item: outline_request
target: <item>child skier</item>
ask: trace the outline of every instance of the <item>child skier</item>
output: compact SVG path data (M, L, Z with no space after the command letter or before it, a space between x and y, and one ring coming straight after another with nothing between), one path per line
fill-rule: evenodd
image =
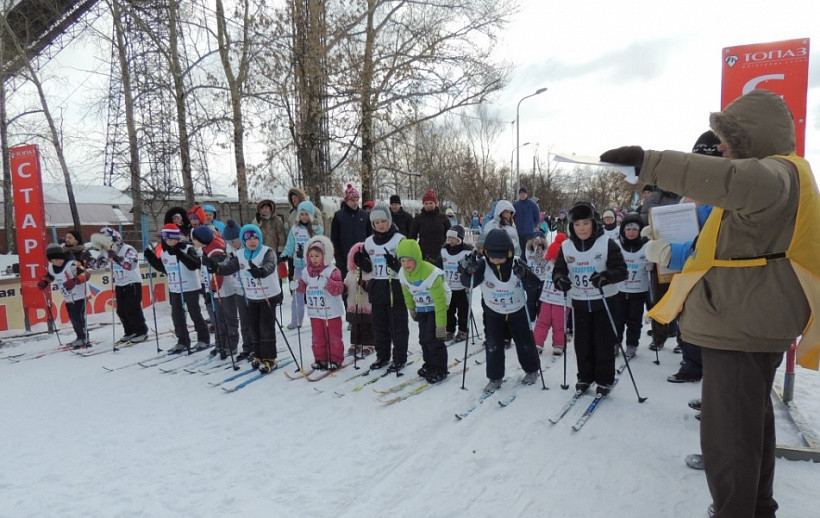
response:
M323 227L314 221L315 208L310 201L303 201L298 204L296 221L289 231L286 244L279 258L279 262L283 262L289 258L293 258L293 279L290 293L294 293L299 280L302 276L302 271L306 264L305 258L306 244L312 237L323 234ZM291 305L291 322L287 325L287 329L294 329L301 326L304 314L305 302L304 296L293 294Z
M88 339L86 323L86 292L84 284L89 277L82 264L64 251L61 245L53 243L46 247L46 256L48 263L46 267L47 272L37 284L38 289L45 290L51 282L55 282L63 296L67 311L77 339L65 345L75 349L90 347ZM50 306L47 311L51 311Z
M194 248L190 243L181 241L181 233L178 227L172 223L164 225L161 231L162 252L159 259L150 247L144 251L145 258L154 268L167 275L174 330L178 343L169 350L169 354L178 354L184 351L190 352L204 349L209 347L210 335L207 324L202 316L199 302L200 288L199 270L201 262ZM192 349L185 316L186 311L193 322L197 335L197 341Z
M116 344L139 343L147 339L148 331L142 305L142 279L139 267L139 256L137 250L132 246L124 242L119 232L109 227L102 227L98 233L92 234L90 238L93 248L105 254L94 261L94 268L101 269L110 265L115 287L116 305L116 312L122 324L124 335L118 340Z
M485 235L490 231L494 229L501 229L506 231L510 237L514 246L515 256L518 257L521 255L521 250L518 235L515 224L514 218L516 211L512 204L506 200L499 200L494 204L493 213L493 219L486 223L483 229Z
M632 358L636 353L641 332L644 307L646 303L649 289L649 263L646 257L645 245L649 239L640 236L644 224L638 213L628 213L621 224L618 242L627 267L627 278L620 283L620 291L624 297L620 312L621 318L618 323L619 342L623 339L624 327L626 327L626 352L627 358Z
M305 245L307 261L301 272L296 293L305 297L308 314L311 320L312 346L315 361L311 368L319 370L336 370L342 366L344 355L344 347L342 335L342 317L345 311L341 295L344 289L340 270L333 265L334 247L327 237L319 235L309 239Z
M396 277L401 265L395 255L397 246L404 237L392 222L391 211L387 206L379 204L371 211L370 218L374 233L366 239L364 247L354 258L355 265L365 272L371 272L372 276L368 290L372 307L372 315L377 359L371 366L372 370L380 369L389 365L388 372L399 372L404 366L407 360L408 338L409 340L408 318L400 283ZM393 345L393 361L390 365L391 349L391 341Z
M443 272L427 261L423 261L421 249L417 241L409 239L400 241L396 251L402 266L398 274L405 302L413 319L419 323L419 341L422 348L424 364L418 371L418 375L425 378L428 383L437 383L447 378L447 349L443 341L446 336L448 290L444 280Z
M487 234L483 245L486 258L471 255L462 264L462 284L481 287L484 306L487 366L486 371L489 381L484 390L490 393L495 392L501 385L505 370L504 334L505 328L509 329L515 344L519 362L525 374L520 383L532 384L536 381L540 365L527 314L526 305L527 291L537 291L540 281L514 254L514 246L509 234L501 229L493 229Z
M542 283L537 292L528 297L527 306L530 319L535 322L539 314L539 297L544 282L547 276L548 261L546 260L545 255L548 246L547 241L544 237L537 236L528 240L525 247L525 257L527 265L539 279Z
M365 243L361 242L354 245L348 254L348 271L344 281L346 290L350 298L347 307L347 320L350 325L350 347L347 352L357 354L361 357L374 353L374 339L372 323L371 306L368 293L366 288L372 277L372 273L363 271L355 265L355 255L363 249Z
M566 341L564 316L566 311L564 293L557 289L553 283L552 276L555 262L562 244L566 239L566 234L558 233L555 240L548 246L547 251L543 259L545 264L544 273L545 277L539 300L541 305L534 331L534 339L540 353L543 349L548 333L552 328L553 355L558 356L563 355Z
M463 242L465 231L463 227L457 225L446 232L446 242L441 251L441 258L439 267L443 269L446 280L453 294L447 311L446 340L454 340L454 342L460 342L467 339L469 322L467 321L468 305L467 289L461 283L458 269L459 263L473 251L472 246ZM458 322L458 333L454 335Z
M210 354L214 356L218 354L222 360L236 353L239 336L236 302L237 293L234 277L213 274L207 270L207 264L204 260L200 272L208 293L211 297L214 308L215 322L216 343ZM226 258L226 245L223 239L207 225L197 227L192 230L192 241L201 257L209 257L218 262Z
M618 307L622 298L616 284L625 279L627 270L619 245L606 236L593 205L589 202L578 202L569 210L570 238L562 243L553 272L553 280L557 288L571 296L574 316L574 341L578 370L577 391L585 392L593 382L597 383L597 393L606 396L614 383L615 367L614 346L618 343L602 301L601 290L612 312ZM612 314L613 319L617 322L617 314Z
M227 318L235 320L238 313L239 318L240 334L242 338L242 350L236 357L236 362L251 358L252 354L252 343L250 333L248 310L248 303L238 272L226 277L231 279L235 294L233 298L235 305L235 311L231 312L226 305ZM234 220L230 219L225 222L225 228L222 235L226 245L225 248L227 258L234 258L242 248L240 237L240 227ZM230 304L230 300L226 300L226 304Z
M267 374L277 367L277 357L275 327L276 320L275 307L282 302L283 297L280 282L277 275L277 264L276 253L262 242L261 230L255 225L244 225L240 230L242 249L234 256L219 262L207 256L203 257L210 273L226 276L239 272L240 278L248 303L248 316L253 354L252 366Z

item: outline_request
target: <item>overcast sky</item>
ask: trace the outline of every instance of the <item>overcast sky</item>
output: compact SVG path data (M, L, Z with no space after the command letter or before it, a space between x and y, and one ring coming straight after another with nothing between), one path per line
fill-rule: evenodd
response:
M815 0L780 1L738 0L677 2L589 0L574 2L547 0L521 0L521 9L498 51L516 66L512 82L494 104L501 119L514 121L517 101L543 86L549 91L521 103L520 142L537 142L540 156L549 151L593 155L620 145L637 144L646 148L690 150L699 134L708 129L708 112L720 110L722 48L731 46L803 38L811 38L810 73L807 110L806 157L820 171L820 70L818 62L820 39L820 3ZM513 126L509 125L499 144L499 159L509 160L515 145ZM532 147L521 148L521 167L532 162Z

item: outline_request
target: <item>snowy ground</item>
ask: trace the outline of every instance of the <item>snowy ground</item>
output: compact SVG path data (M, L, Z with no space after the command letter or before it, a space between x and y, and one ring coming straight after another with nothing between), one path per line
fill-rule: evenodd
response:
M646 337L632 365L638 386L648 401L639 405L627 374L582 430L574 434L570 428L591 398L578 405L556 426L547 421L571 395L561 389L562 363L553 363L543 370L549 391L537 386L520 388L516 402L504 409L495 402L516 390L521 373L513 351L507 351L507 373L512 381L461 423L453 417L479 395L485 383L484 368L470 359L465 391L460 389L461 375L405 401L385 407L372 389L396 384L394 376L361 390L336 398L329 389L354 374L352 366L321 382L288 381L280 371L231 395L207 383L231 374L165 374L154 368L134 366L110 373L100 368L123 365L155 355L154 341L118 352L84 358L65 352L17 363L0 360L0 460L0 516L120 517L227 516L568 517L703 517L710 500L703 473L685 467L683 456L698 451L698 422L686 402L699 395L699 384L669 384L665 378L677 370L679 358L668 347L660 352L661 366L654 366ZM775 493L783 517L817 517L815 493L820 476L820 465L778 459ZM796 400L815 430L820 430L819 374L798 368ZM57 346L54 336L22 342L6 340L0 347L0 356L22 351L43 351ZM800 437L778 401L778 443L800 445ZM109 345L111 326L92 331L92 338ZM158 308L160 330L170 329L169 307ZM420 354L415 330L411 324L411 351ZM311 360L307 331L302 338L306 362ZM463 344L449 348L451 358L463 355ZM574 381L574 357L569 358L569 380ZM161 347L171 347L174 338L164 335ZM110 317L95 315L94 321L110 321Z

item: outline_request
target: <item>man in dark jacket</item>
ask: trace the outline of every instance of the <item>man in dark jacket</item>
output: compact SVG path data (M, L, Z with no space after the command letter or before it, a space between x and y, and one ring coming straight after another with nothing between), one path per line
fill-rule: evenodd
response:
M393 223L397 226L399 233L409 237L411 224L414 217L404 210L401 204L400 196L395 194L390 197L390 209Z
M334 247L336 265L344 279L347 273L347 257L350 250L355 244L364 241L370 233L370 227L367 213L359 207L360 195L358 190L349 183L344 194L344 199L340 209L334 215L331 225L330 239Z
M438 210L436 193L429 189L422 198L423 210L413 218L408 237L418 240L425 260L435 264L439 262L440 258L441 248L444 244L446 239L446 233L450 228L450 223L447 217Z
M525 247L526 243L534 236L540 222L540 208L534 201L528 198L528 192L525 186L521 186L519 190L519 199L513 206L515 209L515 223L521 250L521 256L524 257Z

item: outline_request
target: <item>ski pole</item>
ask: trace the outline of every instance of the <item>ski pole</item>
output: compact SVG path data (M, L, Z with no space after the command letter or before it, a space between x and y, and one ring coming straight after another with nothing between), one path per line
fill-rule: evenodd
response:
M390 347L395 348L395 336L394 313L394 300L392 286L392 270L389 265L385 264L385 268L387 269L388 279L388 287L390 299L389 321L391 332L391 343L387 345ZM399 370L396 370L396 377L399 377L403 375ZM395 351L393 351L393 356L395 361Z
M564 328L564 332L563 371L563 383L560 387L564 390L568 390L569 386L567 382L567 365L568 343L566 330ZM568 296L568 292L565 292L564 295L563 318L562 325L566 328Z
M43 293L44 299L46 303L47 313L48 317L47 318L51 325L51 327L54 331L57 337L59 347L61 348L63 347L60 335L59 334L59 330L54 319L52 315L52 303L44 291Z
M541 360L535 347L535 340L533 330L533 322L531 321L526 298L527 298L527 294L523 286L523 281L518 277L518 284L520 288L524 293L524 307L528 325L529 332L532 340L532 349L538 362L538 368L542 384L542 390L548 390L547 386L546 386L541 365ZM512 271L510 275L514 275Z
M359 370L360 368L357 364L359 354L360 332L360 321L359 312L361 272L361 268L357 267L356 272L356 289L354 313L354 324L356 327L351 335L351 338L355 337L353 345L354 349L354 370Z
M479 332L476 319L474 314L472 314L468 319L474 332L473 332L471 340L471 345L475 346L475 343L476 337L479 333Z
M655 301L654 298L655 290L658 284L653 282L654 277L652 273L657 271L653 269L649 276L650 283L650 287L649 294L650 302L654 308ZM659 352L657 347L655 347L656 360L652 362L656 365L660 365L659 356ZM650 326L651 329L651 323ZM654 336L653 339L654 342Z
M113 352L117 352L116 341L116 323L115 302L116 294L115 290L114 271L114 261L109 258L110 265L111 279L111 297L110 301L112 314L112 348Z
M188 313L187 305L185 301L181 271L181 267L179 259L175 254L174 258L176 259L176 266L178 278L179 288L179 293L182 306L184 313ZM190 336L188 332L187 325L187 316L186 318L186 327L183 331L188 337L186 349L189 356L191 354L190 341Z
M285 342L294 361L297 365L297 368L295 372L303 372L301 364L297 361L293 350L286 336L281 324L276 316L276 310L271 305L270 301L267 296L264 285L260 280L260 287L264 298L268 306L271 311L275 323L280 331Z
M468 348L470 343L470 339L465 339L464 355L462 375L462 384L461 389L466 391L465 384L466 380L467 360ZM474 284L474 277L476 272L473 272L470 278L470 284L468 296L468 316L467 314L468 322L472 317L472 299ZM471 332L473 328L468 328L468 336ZM475 332L473 335L473 341L475 338Z
M647 398L640 395L625 351L622 344L619 341L618 346L624 358L625 363L635 390L639 403L645 402ZM598 287L599 291L602 297L602 301L612 328L616 342L617 340L617 329L605 296L604 297L603 287Z
M149 261L148 263L149 285L150 292L149 296L149 300L151 304L153 316L154 326L155 338L157 349L157 353L163 352L159 345L158 326L157 322L156 309L156 305L154 289L153 278L153 270ZM140 287L141 290L141 284Z

